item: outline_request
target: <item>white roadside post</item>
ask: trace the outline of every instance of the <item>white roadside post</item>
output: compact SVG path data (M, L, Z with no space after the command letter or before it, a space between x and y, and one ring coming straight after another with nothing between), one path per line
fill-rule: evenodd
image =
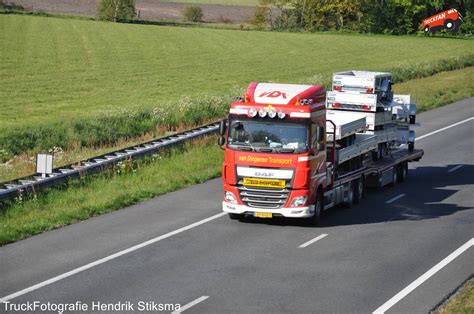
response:
M45 178L47 174L52 174L53 164L53 155L47 154L37 154L36 161L36 172L40 174L41 174L42 178Z

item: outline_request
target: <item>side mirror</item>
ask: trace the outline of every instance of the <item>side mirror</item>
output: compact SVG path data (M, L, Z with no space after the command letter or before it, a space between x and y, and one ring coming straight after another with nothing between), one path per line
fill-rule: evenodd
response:
M219 136L218 141L218 145L222 147L225 143L225 139L224 136Z
M226 125L226 120L224 119L225 120L221 120L219 124L219 134L222 136L224 136L226 131L227 123Z
M316 133L316 139L318 142L323 140L325 135L324 129L325 128L321 126L317 126Z

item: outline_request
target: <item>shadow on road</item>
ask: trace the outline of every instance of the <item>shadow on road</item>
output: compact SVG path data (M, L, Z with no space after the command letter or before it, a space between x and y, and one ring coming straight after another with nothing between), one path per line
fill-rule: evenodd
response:
M471 188L471 193L466 196L460 198L462 204L455 204L444 201L460 191L460 186L474 185L474 165L465 165L451 173L447 171L459 165L449 165L436 167L419 167L409 171L408 181L404 183L397 183L395 188L389 186L376 190L368 190L362 202L350 208L337 207L327 210L324 214L318 228L346 225L365 224L407 220L413 221L438 218L450 215L463 210L474 210L474 188ZM260 223L278 226L291 226L310 227L304 219L294 219L280 218L268 219L246 218L241 222L248 223ZM388 199L402 193L407 195L391 204L385 203Z

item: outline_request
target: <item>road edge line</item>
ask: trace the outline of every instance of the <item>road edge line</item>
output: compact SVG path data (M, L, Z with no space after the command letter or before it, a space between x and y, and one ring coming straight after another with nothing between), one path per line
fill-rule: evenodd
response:
M435 274L455 259L474 245L474 238L473 237L449 255L418 278L378 308L372 314L383 314L401 300Z

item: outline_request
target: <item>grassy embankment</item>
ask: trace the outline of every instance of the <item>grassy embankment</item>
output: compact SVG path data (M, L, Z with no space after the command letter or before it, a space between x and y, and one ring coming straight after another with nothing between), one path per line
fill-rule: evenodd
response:
M433 313L440 314L474 314L474 278L472 278L464 284L449 300Z
M251 81L300 82L312 77L314 82L328 78L332 72L351 68L374 70L403 69L403 79L432 74L437 71L472 65L474 41L470 40L407 37L338 35L334 34L305 34L240 31L105 23L92 21L15 15L0 15L0 39L5 49L0 50L0 66L2 110L0 114L0 147L4 149L2 160L29 151L42 150L57 146L67 150L82 146L94 147L113 144L121 138L132 138L149 132L156 134L177 127L181 124L191 125L222 116L232 95ZM461 58L456 60L441 61L448 58Z
M223 155L214 138L210 138L188 146L184 150L172 152L171 156L165 154L161 156L130 164L125 164L113 170L74 182L67 186L51 189L40 193L38 197L16 201L6 204L0 210L0 245L16 241L23 238L97 215L115 210L142 200L219 176ZM472 78L474 74L474 68L471 68L438 74L432 77L410 81L396 86L395 90L400 93L417 92L418 103L421 110L428 106L446 104L439 101L440 95L451 95L452 98L441 98L449 103L457 97L463 98L474 95ZM454 80L458 84L451 84Z

